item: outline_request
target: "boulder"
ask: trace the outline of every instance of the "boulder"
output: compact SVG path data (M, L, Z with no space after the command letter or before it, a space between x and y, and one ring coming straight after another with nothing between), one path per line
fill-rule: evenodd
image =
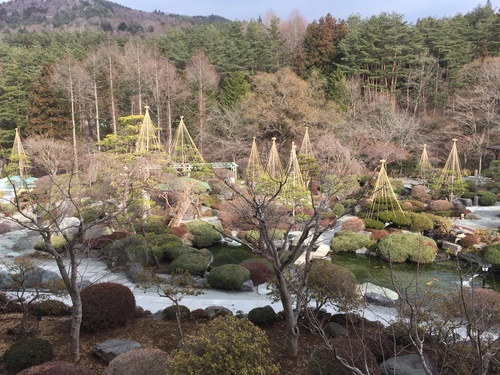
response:
M13 283L13 281L11 277L7 271L0 271L0 289L10 289Z
M75 217L69 217L63 219L60 224L60 229L62 234L72 236L76 235L78 232L80 224L81 223L79 219Z
M133 263L129 268L127 273L127 277L134 282L137 282L138 280L138 276L144 273L144 268L142 265L142 264L135 262L137 263Z
M252 280L247 280L242 284L241 289L242 292L254 292L254 285Z
M456 256L462 252L463 248L461 245L448 241L443 241L442 244L442 249L450 253L455 256Z
M390 307L394 307L396 305L395 301L381 294L370 292L366 292L364 296L364 299L367 303L372 304L378 306Z
M43 283L57 281L62 279L62 277L57 273L46 269L42 276L41 281Z
M338 323L334 322L327 322L325 326L325 333L329 336L334 338L339 337L344 337L348 336L348 332L346 328L342 325Z
M99 344L98 344L92 348L92 352L100 358L106 363L108 363L112 360L119 355L132 350L142 348L141 344L135 341L127 340L109 339Z
M207 312L211 319L217 316L224 315L233 315L232 311L225 307L221 306L210 306L204 309Z
M113 233L111 229L107 226L103 225L96 225L85 232L83 237L84 241L88 241L98 239L104 236L109 236Z
M408 355L405 355L388 359L380 364L380 375L426 375L422 362L420 358L417 354L412 354ZM429 362L426 360L427 365L432 368Z
M397 293L387 288L382 287L369 283L364 283L359 286L361 294L364 295L371 292L372 298L374 294L378 294L391 300L396 301L397 301L399 297Z

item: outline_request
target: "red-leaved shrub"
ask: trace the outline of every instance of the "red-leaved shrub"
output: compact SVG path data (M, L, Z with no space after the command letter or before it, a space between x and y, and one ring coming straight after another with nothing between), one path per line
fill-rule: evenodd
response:
M90 369L86 367L62 361L56 361L52 362L47 362L40 365L34 366L24 370L17 375L95 375L95 373Z
M250 278L254 285L259 285L264 283L268 281L272 274L271 269L266 265L261 262L245 262L241 264L241 265L250 271Z
M389 233L387 230L383 229L381 230L372 230L371 233L371 239L375 241L379 241L382 238L389 234Z

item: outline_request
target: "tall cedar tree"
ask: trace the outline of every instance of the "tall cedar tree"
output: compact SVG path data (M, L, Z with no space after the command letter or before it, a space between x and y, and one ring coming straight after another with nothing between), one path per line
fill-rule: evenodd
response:
M44 63L39 75L35 80L31 86L31 90L28 96L29 102L27 111L28 121L25 131L27 136L36 134L43 135L50 137L63 138L70 136L71 132L70 121L71 117L68 103L60 100L53 91L51 80L53 73L53 67L47 63Z

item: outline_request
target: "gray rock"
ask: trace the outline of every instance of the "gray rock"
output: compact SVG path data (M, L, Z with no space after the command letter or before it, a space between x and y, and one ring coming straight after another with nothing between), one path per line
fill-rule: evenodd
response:
M444 251L445 250L449 252L453 255L456 256L462 252L463 248L461 245L451 242L447 241L443 241L442 243L442 247Z
M136 282L138 278L139 275L144 273L144 267L139 263L133 263L128 270L127 275L132 281Z
M395 301L383 295L376 293L371 292L367 292L364 296L365 301L370 304L377 305L375 306L393 307L396 305Z
M112 360L119 355L132 350L142 348L142 345L135 341L127 340L109 339L91 348L92 352L100 358L106 363L108 363Z
M365 247L361 247L363 248L360 248L356 250L355 249L355 254L360 255L369 255L371 254L370 250Z
M86 279L84 279L77 283L77 285L80 289L81 290L82 290L87 287L91 285L93 283L90 280Z
M107 235L111 235L113 232L109 227L102 225L96 225L85 232L83 238L85 240L97 239L103 236Z
M211 319L217 316L224 315L233 315L232 311L225 307L221 306L210 306L204 309L207 312Z
M348 335L348 332L346 328L340 324L335 322L327 322L325 326L325 333L330 336L334 338L337 337L344 337Z
M60 229L63 234L72 236L78 233L78 230L80 225L80 221L78 218L74 217L69 217L63 219L60 224Z
M412 354L391 358L380 364L380 371L381 375L426 375L422 362L420 358L417 354ZM432 368L429 362L426 360L427 365Z
M46 270L45 271L42 276L41 281L43 283L61 280L63 278L57 273L52 271Z
M15 258L20 256L21 254L17 252L8 252L6 255L7 258Z
M0 289L8 289L12 287L13 281L11 277L8 273L7 271L0 271Z
M472 199L468 198L458 198L458 202L459 200L461 204L465 207L471 207L473 202L472 203Z
M366 294L367 293L375 293L386 297L394 301L397 301L399 297L397 293L387 288L382 287L369 283L364 283L359 286L360 291L362 295Z
M197 276L193 277L193 286L200 289L203 289L208 287L208 282L207 278L199 277L200 276Z
M28 287L30 287L39 286L42 282L42 278L44 274L46 271L40 267L35 266L32 272L31 271L29 275L24 281L24 285Z
M247 280L242 284L241 289L242 292L254 292L255 288L252 280Z

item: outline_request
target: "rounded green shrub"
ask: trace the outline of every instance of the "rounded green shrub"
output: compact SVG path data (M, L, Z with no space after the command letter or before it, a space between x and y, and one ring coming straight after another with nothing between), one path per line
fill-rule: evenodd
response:
M168 223L169 219L165 216L157 215L150 215L145 218L141 218L134 223L134 228L137 233L145 234L149 233L160 234L167 234L171 232L170 226L168 228Z
M277 322L279 316L274 310L271 306L267 305L267 306L255 308L249 311L248 315L248 319L253 323L258 326L268 326L272 325Z
M363 220L365 224L366 229L370 229L381 230L385 228L385 223L382 222L378 220L369 218L364 218Z
M28 368L17 374L18 375L95 375L95 373L90 369L84 366L66 362L62 361L55 361L51 362L48 362L35 366Z
M134 263L137 262L146 265L153 262L150 258L150 253L147 241L142 235L136 234L134 235L128 236L121 240L122 245L130 261Z
M213 228L211 224L198 220L200 221L193 221L185 224L186 229L193 235L193 246L200 248L207 247L213 245L214 243L219 242L222 238L221 234Z
M10 369L22 370L51 360L53 356L53 348L49 341L38 338L30 338L26 339L22 339L14 342L5 352L3 356L3 360L6 366Z
M164 248L163 255L163 260L170 262L175 260L176 259L180 256L186 254L197 253L200 251L199 250L184 244L179 245L181 246L175 247L173 246L168 248Z
M387 210L392 211L399 206L397 201L395 198L389 197L380 197L371 201L368 205L367 209L372 212L386 211Z
M493 265L500 265L500 242L499 242L492 244L486 248L484 255L484 261Z
M194 253L190 252L179 256L168 266L167 271L168 273L172 273L178 270L184 270L188 272L193 276L203 276L210 262L210 258L198 252Z
M242 284L246 281L250 279L250 271L244 267L240 265L231 264L227 264L212 269L209 275L208 280L209 284L214 288L222 289L227 290L237 290L241 288Z
M370 375L380 375L380 370L377 361L372 351L362 342L356 339L342 338L333 338L330 342L336 352L337 356L346 360L348 364L361 369L366 369ZM307 375L350 375L353 373L343 365L336 357L332 349L321 346L314 350L308 363Z
M93 207L88 207L83 209L81 212L80 217L81 215L81 221L85 223L90 223L97 220L102 217L103 217L104 213L103 211L103 207L95 206L91 206Z
M335 203L331 208L333 213L337 216L339 216L343 214L345 210L345 208L343 204L339 203Z
M437 245L431 238L412 233L394 233L386 236L381 239L378 244L378 249L381 256L384 260L399 263L408 261L420 263L430 263L434 261L437 251Z
M382 212L376 212L377 219L385 223L390 223L395 226L399 228L408 228L411 226L412 222L411 218L409 214L401 211L386 211Z
M190 336L186 339L184 348L173 351L169 363L168 375L202 374L209 375L234 374L257 375L265 374L270 375L279 374L279 367L273 363L266 333L246 319L241 319L230 316L223 316L214 319L202 327L196 335Z
M63 235L55 235L51 236L51 242L54 248L58 253L62 253L65 252L68 244L66 240ZM34 245L35 250L47 252L47 248L44 241L42 241Z
M426 230L431 230L434 228L434 224L432 220L427 216L422 214L416 213L410 212L412 213L406 213L410 216L411 220L410 230L414 231L415 232L422 232Z
M89 331L95 331L124 326L127 322L135 313L136 304L134 295L129 288L121 284L109 282L105 282L91 285L82 290L81 294L82 308L82 327Z
M480 191L476 193L479 197L478 204L481 206L492 206L497 202L497 198L495 194L491 192L487 191Z
M353 252L361 248L366 247L370 247L371 243L370 237L366 234L362 233L356 233L348 231L341 231L335 234L331 241L331 245L332 251L337 252Z
M62 301L54 300L44 300L34 306L33 313L37 316L65 316L71 314L71 308Z
M261 262L246 262L239 264L250 271L250 278L254 285L259 285L264 283L268 281L272 276L272 269L267 265Z
M174 305L169 306L163 310L163 318L167 320L173 320L177 318L177 314L179 313L179 318L182 319L187 319L189 318L191 314L190 310L187 306L181 305L178 306L174 304Z
M238 264L253 257L253 255L247 248L243 247L236 248L227 246L215 246L210 249L213 251L214 257L213 263L210 266L215 267L220 266L226 264Z
M177 256L181 255L183 250L185 246L180 238L174 235L165 233L158 234L156 233L147 233L145 238L148 246L150 250L155 254L158 259L164 259L170 261L174 260Z
M140 374L155 375L165 375L168 368L168 361L169 357L168 353L158 349L135 349L119 355L112 360L109 364L103 375L136 375Z

